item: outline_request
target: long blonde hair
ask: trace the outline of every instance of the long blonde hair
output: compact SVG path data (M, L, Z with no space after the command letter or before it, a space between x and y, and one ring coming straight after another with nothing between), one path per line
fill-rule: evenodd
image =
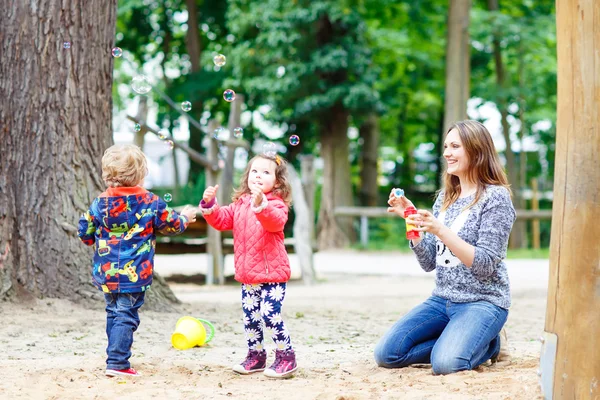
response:
M479 122L471 120L465 120L454 123L447 131L444 137L444 141L450 131L456 128L469 161L467 173L467 178L478 185L474 200L465 208L469 208L475 205L483 195L487 185L497 185L505 187L510 192L510 186L505 172L502 166L494 145L491 135L485 126ZM444 187L440 190L445 192L441 211L445 210L458 199L461 193L460 179L457 176L450 174L445 169L444 174Z
M241 182L239 188L235 190L231 200L234 202L238 201L244 194L249 194L251 192L248 186L248 178L252 164L256 159L261 158L269 160L276 164L275 175L275 184L272 193L281 198L288 207L290 207L292 203L292 198L291 187L288 174L287 163L284 159L277 155L271 157L270 155L262 154L258 154L249 161L245 170L241 178Z

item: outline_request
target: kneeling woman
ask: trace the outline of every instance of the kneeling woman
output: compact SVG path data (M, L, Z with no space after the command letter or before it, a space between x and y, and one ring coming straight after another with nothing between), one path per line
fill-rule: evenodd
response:
M428 272L436 269L436 285L431 297L396 322L380 340L375 349L375 360L380 367L400 368L415 364L431 364L434 374L446 374L475 368L489 359L497 359L501 348L500 332L506 321L511 300L508 275L504 261L509 237L515 217L508 181L501 165L490 134L483 125L475 121L462 121L453 125L446 134L443 153L447 166L444 176L444 188L440 191L433 207L433 213L424 209L407 217L407 223L415 225L422 233L420 238L411 241L410 245L423 269ZM404 210L413 204L405 197L395 197L390 193L389 211L404 216Z

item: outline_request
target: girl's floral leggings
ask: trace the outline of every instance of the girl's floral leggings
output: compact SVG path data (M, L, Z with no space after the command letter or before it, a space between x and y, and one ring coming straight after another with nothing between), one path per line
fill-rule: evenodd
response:
M245 335L249 349L262 351L264 348L264 333L270 335L274 342L278 350L284 350L291 349L290 335L283 321L281 314L281 308L285 295L286 287L286 283L263 283L259 284L242 284L242 303L244 314L244 319Z

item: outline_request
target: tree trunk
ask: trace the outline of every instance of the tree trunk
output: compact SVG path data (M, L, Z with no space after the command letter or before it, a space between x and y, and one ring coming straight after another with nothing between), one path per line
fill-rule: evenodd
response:
M378 117L374 114L370 114L366 120L359 129L359 134L363 141L362 147L360 177L361 184L359 192L360 201L363 206L377 206L378 202L378 154L380 133L378 123Z
M335 206L348 206L352 205L351 177L349 159L349 142L347 134L348 124L348 115L341 105L332 108L327 119L323 121L320 134L321 154L324 162L323 179L318 225L318 239L319 249L338 248L346 246L356 237L350 217L335 218L334 211Z
M507 119L508 115L508 102L503 93L496 101L497 106L501 114L501 123L503 135L506 143L506 147L505 154L507 162L506 166L509 182L512 186L513 192L513 204L516 209L522 208L522 188L519 187L519 166L516 162L516 158L511 146L510 131L510 127ZM505 73L501 49L499 33L494 32L493 37L493 44L494 60L496 72L496 79L499 90L503 91L505 84ZM510 248L519 247L523 241L522 237L525 233L525 221L517 219L514 224L509 243ZM499 7L498 0L488 0L488 9L491 11L498 11Z
M557 400L576 399L598 399L600 395L600 334L600 254L598 242L600 235L600 202L597 197L600 192L600 113L600 64L597 59L600 34L600 22L598 4L595 0L566 0L556 2L557 28L558 79L555 175L552 218L549 287L545 323L545 330L540 367L544 398Z
M201 66L200 62L202 50L202 46L199 27L199 15L197 4L197 0L185 0L188 13L188 29L186 35L186 45L188 54L190 58L191 68L192 73L200 72ZM202 145L203 132L192 125L189 128L190 132L189 143L189 147L199 153L205 152ZM188 178L188 183L196 186L199 176L204 172L202 166L194 163L190 163ZM201 118L203 109L203 103L201 99L193 102L190 113L198 122Z
M444 134L453 123L467 118L467 104L470 94L470 52L469 31L471 0L451 0L449 7L447 39L446 54L446 72L444 118Z
M0 298L16 298L18 294L79 300L103 297L91 284L91 250L77 239L77 222L94 197L105 189L101 179L101 154L112 142L111 122L112 116L112 65L111 49L114 43L116 11L116 1L105 4L76 1L20 1L0 0L0 8L5 16L0 27L0 43L2 56L0 63L0 247L8 244L10 249L4 268L0 272ZM153 292L161 297L174 297L168 288L157 284ZM64 48L63 42L70 42L70 48Z

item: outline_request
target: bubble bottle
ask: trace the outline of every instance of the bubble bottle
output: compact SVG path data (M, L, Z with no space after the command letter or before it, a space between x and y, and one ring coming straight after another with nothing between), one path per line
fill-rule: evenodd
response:
M409 240L418 239L420 236L420 232L416 230L416 226L409 224L407 221L406 226L406 238ZM416 214L417 212L416 208L414 206L410 206L405 209L404 214L404 218L406 219L409 215Z

